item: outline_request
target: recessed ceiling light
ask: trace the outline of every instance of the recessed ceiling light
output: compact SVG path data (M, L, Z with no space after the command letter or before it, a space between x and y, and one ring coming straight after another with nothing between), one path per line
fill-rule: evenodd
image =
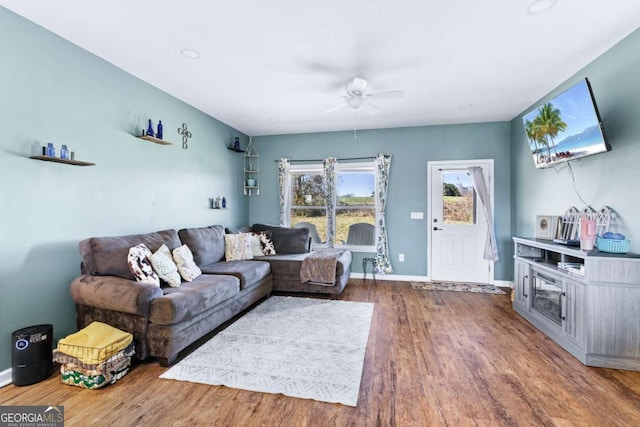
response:
M469 109L473 107L473 104L471 103L463 103L458 106L458 108L463 109Z
M527 11L530 14L539 14L547 11L552 8L555 4L557 0L535 0L528 6Z
M185 57L191 59L199 59L201 54L197 51L193 49L188 48L184 48L180 50L180 53Z

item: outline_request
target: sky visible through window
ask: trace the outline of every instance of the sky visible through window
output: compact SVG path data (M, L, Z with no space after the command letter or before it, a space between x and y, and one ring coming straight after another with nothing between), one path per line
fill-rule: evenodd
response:
M473 186L471 179L468 172L461 172L459 173L447 173L443 174L443 183L445 184L449 183L454 185L459 188L461 187L468 188Z
M338 196L343 196L349 194L351 194L357 197L368 197L372 196L375 187L374 184L374 175L371 173L367 174L351 173L340 173L338 181Z

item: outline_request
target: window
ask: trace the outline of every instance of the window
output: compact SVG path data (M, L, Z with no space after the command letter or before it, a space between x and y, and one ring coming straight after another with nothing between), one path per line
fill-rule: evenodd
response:
M373 161L364 163L346 163L337 165L336 196L336 205L335 209L336 227L335 246L345 246L362 251L375 251L375 226L376 220L375 197L375 169ZM291 208L290 213L292 226L307 226L316 230L311 230L312 242L314 246L323 245L327 240L327 208L325 200L325 183L322 165L291 165L290 171L291 179Z
M375 177L373 163L361 163L359 164L348 164L338 165L336 197L336 243L351 246L368 246L373 248L375 244L375 224L376 220L375 199Z
M443 198L442 202L443 210L443 222L446 224L463 224L472 225L476 224L476 194L469 172L461 169L460 171L450 171L442 173L443 187Z
M315 227L317 234L311 231L312 242L314 245L326 243L326 205L324 195L325 186L322 165L292 165L290 170L291 180L291 225L295 227L311 224Z

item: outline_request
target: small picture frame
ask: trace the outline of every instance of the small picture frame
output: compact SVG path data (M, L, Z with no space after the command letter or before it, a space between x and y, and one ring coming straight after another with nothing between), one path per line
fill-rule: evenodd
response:
M559 227L561 224L560 218L558 216L548 215L538 215L536 218L536 225L535 238L537 239L552 240L557 238L559 231Z

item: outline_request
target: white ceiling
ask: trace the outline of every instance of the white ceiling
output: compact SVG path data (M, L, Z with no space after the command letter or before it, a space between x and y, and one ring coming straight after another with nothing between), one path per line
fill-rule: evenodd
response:
M527 10L533 0L321 0L246 0L224 1L186 0L0 0L0 5L36 23L248 135L264 135L443 124L510 120L640 26L640 0L558 0L548 12L530 15ZM331 113L324 112L339 103L346 82L357 76L369 80L369 92L403 89L406 97L376 102L383 112L372 115L343 108ZM187 59L179 53L184 47L199 51L200 59Z

